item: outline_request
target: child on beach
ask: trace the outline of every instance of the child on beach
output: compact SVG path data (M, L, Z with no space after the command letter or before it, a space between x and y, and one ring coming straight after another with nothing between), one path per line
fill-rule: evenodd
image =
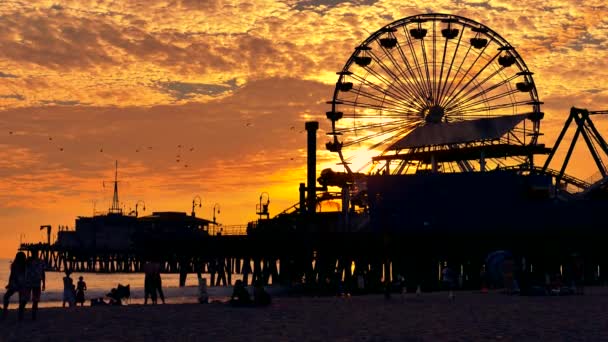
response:
M80 303L82 307L83 305L84 307L85 297L85 293L84 293L87 289L86 281L85 283L82 276L80 276L77 284L76 295L76 304Z

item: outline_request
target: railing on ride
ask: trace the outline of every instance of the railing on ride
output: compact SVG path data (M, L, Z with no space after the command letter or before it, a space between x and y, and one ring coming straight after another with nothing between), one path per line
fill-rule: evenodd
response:
M316 199L318 204L321 201L328 200L341 199L342 194L340 193L342 192L323 192L316 195L317 199ZM299 210L300 206L300 202L298 202L284 210L275 216L279 216L283 214L287 214L292 213Z
M591 186L592 184L584 180L565 174L564 173L561 177L560 181L564 183L566 188L562 188L570 193L574 193L583 191ZM546 170L541 167L536 166L531 169L527 166L521 165L516 165L514 166L504 167L500 170L510 170L533 171L538 173L542 173L550 175L556 178L560 176L560 172L556 170L547 168Z
M208 231L210 236L216 236L220 235L224 236L228 235L232 236L239 235L247 235L247 224L243 225L213 225L209 227Z

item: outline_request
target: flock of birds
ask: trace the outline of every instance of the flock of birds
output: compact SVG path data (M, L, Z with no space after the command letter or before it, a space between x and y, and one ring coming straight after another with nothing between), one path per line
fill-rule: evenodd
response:
M176 147L175 163L180 164L187 168L190 166L189 161L188 154L195 151L195 147L192 146L188 147L179 143ZM49 136L48 139L49 143L53 144L56 149L61 152L65 151L64 147L56 143L52 136ZM145 147L139 147L134 150L135 153L139 153L145 151L145 150L150 151L154 149L153 146L149 146ZM245 127L251 127L254 125L250 122L245 123ZM289 131L295 132L296 130L295 126L291 126ZM99 146L99 153L104 153L104 148ZM15 131L8 131L9 135L15 135ZM306 130L301 130L297 132L302 134ZM293 156L290 160L294 160Z
M182 164L186 169L191 165L188 163L189 157L187 154L195 151L195 146L188 147L179 143L176 147L175 163ZM48 142L54 146L52 147L60 152L64 152L65 148L61 145L56 143L56 140L51 136L48 137ZM148 146L146 147L139 147L135 148L134 152L138 153L146 151L151 151L155 148L152 146ZM103 147L99 147L98 151L101 153L107 153L107 151L105 152ZM15 131L8 131L9 135L15 135Z

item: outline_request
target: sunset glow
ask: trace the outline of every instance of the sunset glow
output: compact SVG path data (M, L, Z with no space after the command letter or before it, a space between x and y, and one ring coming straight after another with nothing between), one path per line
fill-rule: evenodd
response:
M22 233L28 243L43 240L42 224L74 226L74 218L107 209L111 200L114 160L119 161L120 199L128 213L139 199L146 203L145 215L157 211L190 211L193 197L200 194L203 203L196 215L211 219L214 202L222 205L218 221L225 224L243 224L256 218L255 207L261 192L269 192L271 217L297 202L299 182L305 182L306 145L305 120L319 120L317 170L330 167L342 172L337 156L325 150L330 123L325 117L337 77L335 72L341 69L356 45L384 25L404 17L428 12L449 13L470 18L492 28L515 46L533 74L546 117L541 124L541 142L551 146L572 106L593 109L608 109L608 7L604 1L536 1L530 2L494 1L365 1L313 0L255 1L176 0L122 1L94 0L52 1L7 1L0 4L0 257L13 256ZM584 179L595 174L590 155L576 155L567 172ZM599 117L594 122L608 139L608 119Z

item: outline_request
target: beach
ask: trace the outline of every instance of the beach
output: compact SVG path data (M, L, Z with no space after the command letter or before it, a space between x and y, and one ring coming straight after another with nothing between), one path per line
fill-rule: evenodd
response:
M603 287L588 288L584 296L552 296L536 297L508 296L497 291L486 294L465 291L457 292L455 300L451 302L446 292L400 295L394 295L388 300L381 295L342 297L275 297L270 307L236 308L224 303L204 304L129 305L121 307L42 308L37 321L31 321L28 310L25 321L17 322L16 311L11 310L7 319L1 323L0 341L203 341L211 340L226 341L471 341L483 340L504 341L608 341L608 289Z

